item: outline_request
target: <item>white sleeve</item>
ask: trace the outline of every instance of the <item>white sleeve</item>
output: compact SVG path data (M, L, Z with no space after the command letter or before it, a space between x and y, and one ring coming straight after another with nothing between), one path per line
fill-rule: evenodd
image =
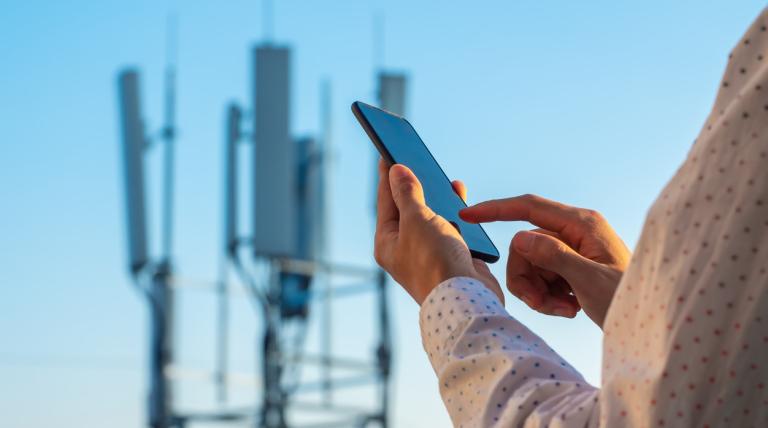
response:
M439 379L440 393L455 427L521 426L530 427L581 427L598 425L598 400L599 390L586 383L582 376L559 356L541 339L507 313L496 296L481 283L473 279L459 277L445 281L435 288L425 300L420 311L420 325L424 348Z

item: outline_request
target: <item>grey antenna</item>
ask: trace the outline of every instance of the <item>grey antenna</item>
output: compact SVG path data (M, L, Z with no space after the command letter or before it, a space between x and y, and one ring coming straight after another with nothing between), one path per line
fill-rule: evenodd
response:
M147 233L145 200L144 151L147 144L144 132L144 127L141 112L141 103L139 91L139 72L134 69L127 69L118 74L118 96L120 108L120 124L123 160L123 175L127 228L127 235L129 262L129 270L135 276L148 263Z
M153 257L149 251L147 203L146 199L144 154L152 147L153 134L145 129L141 108L139 72L131 67L118 72L118 91L120 124L122 147L129 253L129 264L133 281L144 294L150 311L149 375L148 412L148 425L154 428L166 428L178 424L173 411L171 385L169 374L173 362L172 343L173 300L172 283L172 247L174 148L176 135L175 116L175 17L168 17L168 43L164 87L164 124L154 138L160 140L164 146L162 170L162 198L160 218L160 254Z

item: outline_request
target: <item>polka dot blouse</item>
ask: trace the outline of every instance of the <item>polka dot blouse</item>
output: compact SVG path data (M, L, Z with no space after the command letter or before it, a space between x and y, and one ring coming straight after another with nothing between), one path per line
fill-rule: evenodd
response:
M588 385L579 373L533 333L507 313L496 297L482 284L469 278L453 278L436 287L421 306L420 321L424 347L438 376L440 391L455 427L592 427L596 426L675 427L768 427L768 58L768 12L766 8L732 51L715 105L689 155L649 211L642 234L629 267L622 279L605 320L602 387Z

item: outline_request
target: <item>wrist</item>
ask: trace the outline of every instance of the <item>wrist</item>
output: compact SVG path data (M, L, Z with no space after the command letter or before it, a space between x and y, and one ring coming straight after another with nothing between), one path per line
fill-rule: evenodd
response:
M433 288L445 281L453 278L462 277L474 279L484 283L480 277L472 266L444 266L444 267L437 269L433 273L433 278L431 282Z
M429 270L429 273L415 280L414 287L406 287L406 289L412 290L412 297L416 300L417 304L421 305L428 295L437 287L444 282L453 278L462 277L470 278L478 281L484 283L483 281L472 268L468 269L464 269L448 266L446 267L438 267Z

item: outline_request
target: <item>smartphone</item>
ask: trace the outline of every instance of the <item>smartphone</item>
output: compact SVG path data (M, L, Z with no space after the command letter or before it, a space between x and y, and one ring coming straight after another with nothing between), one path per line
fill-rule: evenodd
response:
M398 163L409 167L421 182L424 192L426 203L433 211L455 225L461 234L473 257L491 263L496 262L499 258L498 250L480 225L468 223L460 219L458 212L467 205L454 191L450 181L442 169L410 123L404 118L365 103L358 101L352 104L353 113L384 159L393 164Z

